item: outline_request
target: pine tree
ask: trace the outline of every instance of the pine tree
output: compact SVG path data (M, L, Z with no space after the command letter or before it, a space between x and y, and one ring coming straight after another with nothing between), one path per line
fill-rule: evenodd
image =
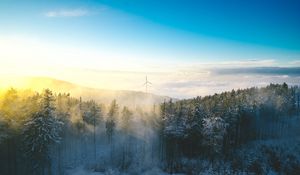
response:
M131 122L133 113L125 106L126 107L123 107L121 120L122 120L121 124L121 128L125 136L125 140L123 146L122 163L122 169L124 170L128 168L129 158L129 136L131 129Z
M0 146L2 142L2 141L8 138L9 134L9 130L10 130L8 122L4 120L4 119L0 113Z
M219 155L221 152L223 140L226 133L226 129L227 125L224 120L220 117L217 117L212 115L212 116L209 117L204 119L203 126L203 132L205 139L205 143L209 149L211 158L214 158L214 156Z
M177 103L177 105L170 100L166 107L166 115L164 131L164 135L166 139L166 157L168 168L171 173L175 170L178 162L177 162L179 154L179 141L183 138L184 132L184 128L185 120L184 122L185 116L185 110L182 102Z
M196 105L194 108L195 109L191 109L187 110L189 111L187 116L186 127L186 135L187 137L191 136L195 134L197 135L201 135L201 133L203 125L203 118L206 118L207 116L207 115L202 106L203 105L197 104ZM191 106L190 108L192 108Z
M175 128L174 129L175 115L175 106L171 99L166 105L165 107L164 114L162 117L163 117L164 123L164 135L168 137L174 135L172 134Z
M96 125L98 125L100 123L101 119L101 110L99 106L97 105L95 101L91 101L87 103L89 104L88 105L89 109L83 113L83 120L87 123L93 125L93 133L94 151L94 159L96 159L96 129Z
M206 114L201 104L195 103L197 104L189 105L189 106L187 110L185 129L184 128L185 135L184 133L185 139L185 152L188 153L189 156L193 156L197 154L200 149L201 145L202 138L203 118L206 118ZM192 145L193 145L193 147L189 146Z
M13 126L13 128L18 128L17 124L19 124L18 120L21 118L22 113L20 113L20 109L21 107L19 101L20 103L20 98L16 89L11 88L4 94L2 102L1 107L2 116L6 119L7 122L9 122L9 125ZM16 110L11 110L14 109Z
M122 116L121 120L122 118L121 128L125 135L127 136L129 133L131 129L131 124L130 126L131 122L133 113L128 109L129 108L125 106L125 108L124 106L122 112Z
M177 106L173 109L174 110L170 109L170 112L167 118L168 118L168 124L165 129L165 134L166 134L170 137L172 137L179 140L183 138L184 136L184 131L186 122L186 118L187 110L184 106L182 101L177 104Z
M24 130L23 130L25 149L26 156L32 160L34 173L39 174L44 174L46 167L48 170L48 174L50 174L50 159L49 150L51 145L55 143L59 143L61 139L60 134L61 129L63 123L59 121L55 115L55 108L53 104L54 98L51 91L47 88L43 93L43 98L40 105L40 110L31 117L25 124Z
M110 106L108 114L107 114L108 116L106 120L106 132L108 140L108 144L109 143L111 147L110 152L110 161L113 161L113 151L114 147L113 142L113 137L115 130L116 124L116 120L118 116L119 108L118 103L117 105L116 100L113 100Z
M162 162L165 158L165 149L166 141L164 133L165 125L166 127L167 110L167 104L165 100L164 101L160 106L159 116L157 123L157 128L159 139L159 156Z
M112 143L113 135L115 131L116 124L116 120L118 115L118 112L119 108L117 102L116 104L116 100L113 100L110 106L108 114L108 117L106 121L106 131L108 138L108 140L110 144Z

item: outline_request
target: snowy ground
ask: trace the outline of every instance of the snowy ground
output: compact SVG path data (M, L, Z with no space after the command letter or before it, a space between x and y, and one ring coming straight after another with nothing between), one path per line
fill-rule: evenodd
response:
M300 131L298 124L300 120L297 118L292 118L288 123L288 130L285 132L281 131L279 132L285 134L273 139L262 139L251 142L244 145L235 151L235 159L226 162L221 160L215 162L213 169L210 161L203 159L188 160L183 158L181 161L184 170L183 172L193 171L196 174L208 175L213 174L230 174L234 173L243 174L249 174L249 171L254 171L252 167L257 168L265 174L274 175L290 171L298 171L297 166L300 166L300 139L299 135ZM110 147L109 147L103 143L97 143L97 160L95 161L92 154L88 155L83 159L66 167L70 167L66 172L67 175L128 175L132 174L141 175L169 175L168 173L164 172L159 168L161 164L155 160L147 164L144 159L138 159L142 157L139 146L134 149L136 154L134 158L135 162L129 170L125 173L119 171L116 167L110 168L109 158L110 154ZM94 153L92 147L84 152L86 153ZM72 152L66 152L65 156L68 157L72 155ZM114 151L114 153L118 158L118 151ZM69 159L64 160L68 162L73 158L71 156ZM117 143L115 150L121 150L117 148L118 144ZM94 162L98 162L96 166ZM279 166L278 170L275 166Z
M122 173L117 170L109 169L104 172L93 172L93 170L88 170L82 166L71 170L67 171L67 175L130 175L127 173ZM169 174L164 172L157 168L154 168L145 172L141 173L141 175L171 175ZM183 174L172 174L175 175L185 175Z
M295 158L294 162L300 162L300 137L294 137L296 138L284 139L272 139L261 141L255 141L246 145L245 145L236 152L236 156L241 164L247 172L243 172L238 170L239 174L249 174L249 170L248 168L254 161L259 160L259 165L262 169L263 173L269 175L274 175L279 174L282 172L288 171L289 165L288 164L292 163L291 160L288 161L292 155ZM111 169L107 168L101 172L95 172L92 168L88 168L85 166L80 166L75 168L67 170L66 173L68 175L128 175L132 174L147 175L171 175L164 172L158 168L154 168L137 173L130 173L129 174L130 170L126 173L120 171L116 169ZM198 168L202 167L200 173L197 171L200 174L205 175L214 174L222 172L221 174L230 174L234 172L232 168L232 164L229 162L220 162L216 164L216 168L213 170L209 161L203 160L192 160L182 159L183 163L188 167L192 167L191 164L195 164ZM271 155L277 159L280 163L280 170L276 171L270 162L270 157Z

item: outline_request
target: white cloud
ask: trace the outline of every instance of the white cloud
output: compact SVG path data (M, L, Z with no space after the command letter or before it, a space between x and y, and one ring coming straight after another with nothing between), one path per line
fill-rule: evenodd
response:
M300 60L295 60L290 62L289 63L289 64L295 66L299 66L300 64Z
M250 60L246 60L232 61L225 61L220 63L220 65L228 66L232 66L232 67L236 66L240 67L247 66L247 67L252 66L256 66L254 67L261 66L274 66L275 62L275 60L271 59L267 59L263 60L259 59L254 59Z
M47 17L78 17L90 15L92 13L89 10L85 9L65 9L63 10L49 11L44 14Z
M270 83L281 83L285 82L292 85L296 84L300 82L300 75L295 68L278 68L272 67L267 69L267 74L256 68L253 66L261 66L276 65L276 60L252 60L225 62L212 62L210 65L184 61L174 61L170 63L163 60L159 61L153 61L142 55L123 54L123 52L114 52L104 47L100 47L95 49L87 47L78 47L61 43L54 43L30 36L0 36L0 75L5 77L9 75L22 76L42 76L51 77L68 81L85 86L106 89L121 89L145 91L143 84L146 74L153 85L148 90L152 93L182 98L212 94L235 88L244 88L254 86L264 86ZM225 69L235 71L226 73L214 73L218 69ZM238 73L244 69L247 70L244 74ZM147 59L150 61L143 61L139 58ZM293 74L289 77L291 70Z

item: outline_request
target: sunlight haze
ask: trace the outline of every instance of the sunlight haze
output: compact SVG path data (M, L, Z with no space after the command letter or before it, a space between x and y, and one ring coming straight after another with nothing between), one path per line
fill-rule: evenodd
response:
M283 10L276 14L274 9L269 9L268 14L272 14L278 17L278 21L270 21L268 15L261 17L254 26L245 27L255 22L255 15L250 15L252 6L240 14L248 19L249 24L243 24L237 23L238 17L230 13L225 14L224 19L229 25L217 21L223 19L222 12L213 14L205 10L197 13L206 15L214 21L201 19L199 22L195 16L191 16L184 22L181 17L186 17L191 14L185 10L178 12L179 8L178 4L171 5L173 9L165 9L166 13L162 12L164 5L157 8L159 17L149 11L142 12L142 9L155 10L156 2L151 3L146 7L141 2L131 1L118 2L96 1L70 3L66 0L59 3L51 2L47 5L33 1L21 2L22 6L15 6L13 1L2 1L0 8L0 72L0 76L5 77L9 75L27 77L49 77L91 87L107 89L144 91L143 83L146 75L153 84L150 88L151 93L162 94L177 97L189 97L200 95L212 94L222 89L243 88L251 86L259 86L274 82L280 83L285 82L295 84L299 79L300 73L290 75L289 72L265 74L252 72L245 76L247 80L241 76L237 77L233 74L223 75L214 73L216 69L255 67L300 67L299 32L294 31L299 28L299 22L292 15L292 11L288 12ZM226 12L231 9L241 12L233 6L222 9ZM289 23L279 17L291 16ZM176 21L169 19L167 13L173 14ZM257 13L263 13L264 4L262 4ZM267 23L274 28L267 29L263 23ZM210 3L206 3L200 8L211 7ZM222 32L213 30L223 26ZM241 29L238 33L234 33L237 28ZM279 24L283 33L278 31ZM29 11L25 15L20 11Z

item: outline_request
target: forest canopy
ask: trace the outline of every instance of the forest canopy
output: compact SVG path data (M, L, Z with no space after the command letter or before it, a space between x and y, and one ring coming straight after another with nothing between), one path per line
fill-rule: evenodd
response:
M277 148L269 147L263 147L264 153L270 157L266 162L272 170L264 168L264 164L257 162L259 160L242 160L242 151L245 146L256 141L286 137L296 137L299 132L299 127L295 127L290 121L299 121L299 90L297 86L289 87L286 83L282 84L271 84L266 87L258 88L239 89L212 95L183 100L166 100L159 105L154 105L148 110L138 106L134 108L125 106L112 99L110 104L100 104L93 100L85 100L81 98L75 98L67 93L55 93L46 88L42 93L25 90L10 89L0 94L0 174L61 174L81 165L96 172L106 172L108 168L115 169L120 172L140 173L152 167L157 167L165 172L193 174L204 170L204 165L199 162L192 167L193 163L186 164L187 161L196 160L206 160L213 171L220 171L220 161L224 161L223 165L229 166L231 172L252 172L260 174L269 171L297 173L300 169L299 157L289 153L282 152L278 156ZM290 164L284 164L281 158L290 157Z

